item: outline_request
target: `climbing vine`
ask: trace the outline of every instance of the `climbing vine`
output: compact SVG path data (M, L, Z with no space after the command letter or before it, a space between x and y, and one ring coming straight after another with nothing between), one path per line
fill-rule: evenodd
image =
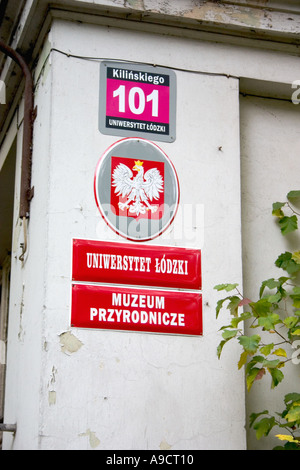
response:
M215 289L229 294L217 301L216 310L216 318L225 307L230 313L230 323L221 327L222 337L217 349L217 354L220 359L223 348L229 341L236 340L243 349L238 362L238 370L244 367L248 392L255 382L267 375L271 376L271 388L277 387L284 379L284 367L289 361L298 366L300 362L300 251L291 252L286 251L279 255L275 261L275 265L283 270L285 275L275 278L270 278L261 282L258 299L250 299L241 292L238 283L228 283L215 285ZM272 416L267 409L258 413L252 413L250 417L250 425L256 432L257 439L268 435L275 426L279 427L281 432L277 434L278 439L283 442L274 449L291 449L300 450L300 393L292 391L284 396L284 409ZM272 214L277 219L278 225L283 236L298 230L298 218L300 214L297 209L300 205L300 190L288 192L286 201L273 203ZM244 324L255 331L253 335L244 335Z

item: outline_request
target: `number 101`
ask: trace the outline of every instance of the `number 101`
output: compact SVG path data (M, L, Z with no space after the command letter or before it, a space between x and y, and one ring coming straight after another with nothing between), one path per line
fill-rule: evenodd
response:
M158 117L158 99L159 97L158 90L153 90L151 94L145 95L144 91L139 87L132 87L129 92L128 97L128 105L130 110L133 114L140 115L145 111L146 103L151 102L152 104L152 117ZM119 107L118 109L120 113L125 113L126 102L125 87L124 85L120 85L113 93L113 97L119 97Z

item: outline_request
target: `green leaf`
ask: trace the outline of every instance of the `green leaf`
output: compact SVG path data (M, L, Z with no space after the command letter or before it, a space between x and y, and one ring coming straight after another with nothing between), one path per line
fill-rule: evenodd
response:
M238 313L238 309L240 301L240 298L237 296L231 296L230 299L230 301L227 307L230 311L232 316L237 317Z
M262 368L255 368L255 367L250 370L251 371L247 374L246 379L247 388L248 392L249 392L255 380L259 374L261 374L264 369Z
M246 373L249 373L251 369L252 368L257 365L258 361L259 363L263 363L265 359L264 357L260 355L255 355L257 356L253 356L251 360L247 365L246 369Z
M300 198L300 190L294 190L290 191L287 195L287 197L290 201L290 199L295 199Z
M242 321L244 321L252 317L252 316L251 312L244 312L238 317L236 317L232 318L231 322L231 326L234 328L237 328L238 324Z
M234 289L238 286L238 283L231 284L225 283L227 284L219 284L215 286L214 285L214 289L216 289L218 291L224 290L228 292Z
M267 299L270 303L274 304L278 304L282 298L282 293L278 291L276 294L268 296Z
M274 329L276 324L277 324L282 321L280 319L280 318L278 314L272 314L265 317L260 317L258 320L258 325L268 331Z
M274 346L274 343L271 343L267 345L260 348L260 352L266 356L270 354Z
M285 404L288 405L290 401L291 403L289 404L292 404L294 402L300 401L300 393L294 392L292 392L285 395L284 400Z
M298 252L294 252L292 255L292 260L296 262L298 264L300 264L300 251L296 251Z
M290 280L290 277L286 277L282 276L278 278L279 283L280 281L280 286L281 286L286 283L286 282Z
M221 341L218 346L217 349L217 355L218 359L220 359L221 353L223 348L227 341L225 340L223 341Z
M300 450L299 444L293 441L294 442L288 442L282 447L284 448L280 448L280 446L276 446L274 449L274 450L278 449L279 450Z
M300 296L298 295L292 295L290 296L293 300L293 306L296 308L300 308Z
M292 258L292 253L288 252L285 252L280 255L275 262L275 265L280 268L285 270L286 271L291 275L297 273L300 269L300 265L295 262Z
M267 299L264 298L257 301L258 302L253 302L249 304L254 314L256 314L256 316L267 316L268 312L270 312L272 305Z
M249 418L249 423L250 427L252 427L257 418L264 414L268 414L269 413L268 410L264 410L264 411L257 413L251 413L250 417Z
M272 381L271 388L274 388L283 380L284 376L284 375L279 369L273 368L269 369L268 369L272 377Z
M300 308L300 287L297 286L293 288L293 291L295 293L290 295L290 296L293 300L293 306L297 308Z
M279 221L279 223L281 231L282 234L285 235L291 232L292 232L298 228L298 223L297 216L295 215L289 217L287 216L282 217Z
M258 362L262 364L262 367L266 367L271 369L276 367L279 365L280 361L279 359L271 360L270 360L265 359L265 357L259 355L255 356L254 356L247 366L246 371L247 374L255 364L256 366Z
M222 332L222 337L226 340L227 340L231 339L237 335L238 330L224 330L223 334Z
M275 355L281 357L287 357L287 355L286 351L282 348L280 348L276 349L273 353Z
M265 359L262 364L263 366L268 368L269 369L273 369L277 367L280 363L280 360L277 359L273 360L267 360Z
M228 300L229 300L229 302L227 306L227 309L229 309L232 315L235 317L238 315L238 310L239 304L241 299L237 296L228 296L227 298L221 299L217 302L216 311L216 318L218 318L219 313L222 308L225 301Z
M246 363L248 355L248 352L247 351L243 351L241 354L240 359L238 363L238 369L241 369Z
M292 422L300 420L300 406L298 405L299 406L294 406L290 409L288 413L285 417L285 418L289 423Z
M263 436L267 436L270 432L272 428L276 425L274 417L266 418L267 417L263 418L252 427L256 430L256 437L258 440Z
M280 209L287 203L283 202L276 202L272 204L272 215L282 218L284 215L283 211Z
M299 322L299 318L295 316L289 316L283 320L284 325L289 329L295 327L298 322Z
M223 304L227 299L228 301L228 297L223 299L218 300L216 308L216 318L218 318L219 313L223 306Z
M250 336L240 336L238 339L239 343L240 343L246 352L252 353L256 352L258 348L260 340L261 339L259 335L254 335Z
M280 286L280 281L274 279L273 277L262 282L259 294L260 298L261 298L266 287L270 288L268 289L273 289Z

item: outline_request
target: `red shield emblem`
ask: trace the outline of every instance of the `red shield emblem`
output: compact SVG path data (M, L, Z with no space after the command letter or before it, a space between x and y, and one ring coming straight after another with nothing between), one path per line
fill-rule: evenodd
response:
M164 162L111 156L111 205L114 212L118 216L132 217L136 219L146 218L158 220L162 218L164 210Z

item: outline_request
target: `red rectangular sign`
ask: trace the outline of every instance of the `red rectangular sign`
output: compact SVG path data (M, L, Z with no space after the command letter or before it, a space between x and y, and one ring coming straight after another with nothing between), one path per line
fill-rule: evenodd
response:
M190 292L133 288L113 286L103 286L84 284L72 284L71 327L105 329L172 334L191 335L202 335L202 297L200 293Z
M176 288L201 289L201 251L197 249L149 245L132 245L128 243L105 242L93 240L73 239L72 272L72 281L115 283Z

